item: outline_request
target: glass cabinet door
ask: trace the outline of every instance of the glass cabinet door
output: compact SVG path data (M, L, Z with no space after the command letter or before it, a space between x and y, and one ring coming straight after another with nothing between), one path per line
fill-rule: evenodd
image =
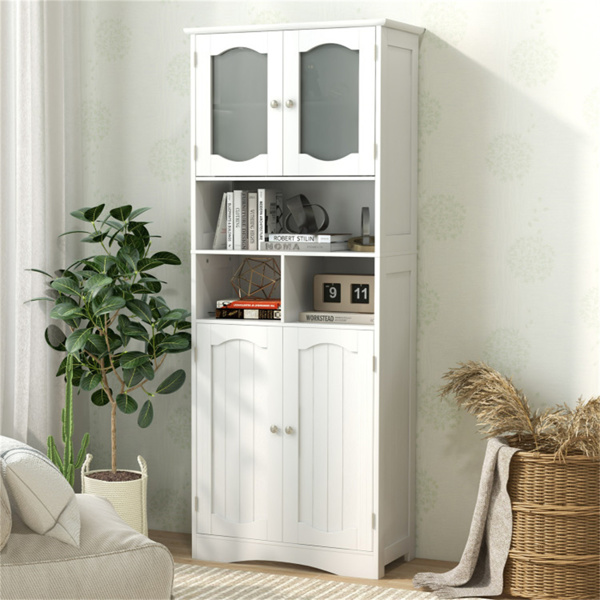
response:
M286 175L374 175L375 32L372 28L288 31L284 33L284 171Z
M299 145L301 154L308 154L317 159L327 161L338 160L358 151L358 124L359 56L358 50L354 50L335 44L323 44L300 54L300 101L299 105L300 133Z
M196 43L197 63L196 91L196 175L258 175L281 174L281 115L281 32L255 33L197 36Z
M232 48L212 58L212 108L211 112L212 128L212 152L226 159L236 161L246 161L268 152L267 134L267 55L248 48Z

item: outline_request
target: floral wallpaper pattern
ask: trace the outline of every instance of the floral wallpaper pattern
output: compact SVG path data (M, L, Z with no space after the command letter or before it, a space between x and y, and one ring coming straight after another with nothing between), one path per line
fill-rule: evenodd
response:
M488 166L492 174L501 180L506 181L516 179L520 179L526 175L530 169L532 149L520 134L503 133L497 136L489 145L486 154L486 158Z
M130 49L132 34L131 28L120 19L108 18L98 24L94 40L96 49L99 55L109 61L115 61L124 58Z
M465 360L484 360L513 379L536 406L570 402L599 393L600 354L598 153L600 48L590 4L584 0L476 0L357 2L211 2L164 0L160 2L128 1L81 2L83 96L81 110L83 131L85 199L73 199L74 206L129 203L153 208L147 214L159 236L155 246L177 252L183 260L183 268L167 272L169 301L189 307L189 42L183 27L360 19L385 17L426 27L420 46L418 370L417 467L417 556L458 561L467 536L485 447L472 418L437 396L444 372ZM135 469L138 452L149 463L149 528L191 531L190 449L190 354L178 361L189 377L180 394L157 401L154 423L148 430L140 430L132 417L120 415L119 434L120 467ZM108 459L109 431L108 412L93 406L88 409L95 467Z

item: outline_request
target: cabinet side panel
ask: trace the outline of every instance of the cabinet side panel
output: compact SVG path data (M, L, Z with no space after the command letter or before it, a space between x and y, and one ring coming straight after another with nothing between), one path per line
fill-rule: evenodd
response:
M193 196L192 201L193 205L192 236L192 250L197 250L212 249L220 210L224 192L231 190L229 182L213 181L205 181L199 182L194 180L192 184Z
M210 37L195 35L194 39L196 55L195 59L196 63L193 80L195 105L192 109L194 115L195 129L193 133L196 152L194 171L197 177L210 173L210 163L212 132L212 124L211 119L212 109L211 105L212 89L210 42Z
M211 377L212 369L212 350L210 342L210 325L197 325L196 344L198 357L196 363L196 393L192 400L193 430L194 442L195 486L194 493L197 499L197 505L195 509L195 533L209 533L211 508L208 496L211 484L211 465L213 452L211 434L212 428L211 423L214 417L211 408L212 404L204 399L210 398L212 385ZM198 551L194 547L194 552Z
M382 280L382 325L380 335L380 404L379 423L380 445L380 525L382 549L386 552L386 563L404 554L413 552L414 447L415 377L415 327L416 323L415 296L416 256L411 255L390 258L382 262L381 276ZM389 558L390 547L395 547L397 555Z
M416 183L417 133L416 123L417 107L417 55L416 38L405 33L383 29L382 33L380 106L379 175L381 203L385 208L385 219L377 219L382 253L416 252L416 213L417 191Z
M194 317L200 319L206 319L214 316L215 310L215 300L233 297L233 290L230 281L240 262L240 256L212 255L193 255L196 281L193 290L196 305Z

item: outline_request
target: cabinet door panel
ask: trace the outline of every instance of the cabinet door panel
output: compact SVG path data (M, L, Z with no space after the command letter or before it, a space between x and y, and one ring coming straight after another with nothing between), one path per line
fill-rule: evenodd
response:
M336 44L322 44L300 54L300 153L309 155L318 160L330 161L339 160L350 154L358 152L359 90L359 51Z
M216 155L232 161L247 161L259 155L267 155L267 61L267 55L248 48L232 48L212 58L212 96L212 152Z
M372 367L373 341L372 331L365 331L300 328L287 328L284 333L284 424L294 430L284 438L284 540L289 542L351 549L371 550L372 537L373 377Z
M375 64L375 32L373 28L352 28L345 30L340 29L288 31L284 33L284 100L293 104L284 108L284 174L289 175L374 175Z
M282 167L281 153L282 149L281 140L282 125L281 98L282 73L281 56L282 32L257 33L251 33L196 36L197 69L196 84L196 145L198 149L196 176L280 174ZM277 101L278 106L270 107L273 100Z
M198 325L198 390L197 394L199 445L199 487L197 491L199 499L198 532L267 540L281 540L281 502L280 483L281 461L281 432L271 433L270 426L281 422L281 332L275 328L220 325Z

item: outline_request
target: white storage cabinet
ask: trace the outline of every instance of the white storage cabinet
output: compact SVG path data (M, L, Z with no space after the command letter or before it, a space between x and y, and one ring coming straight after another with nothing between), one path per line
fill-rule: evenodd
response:
M418 43L422 29L387 20L185 30L191 37L192 107L192 294L194 365L192 412L193 558L216 561L268 560L305 564L343 575L381 578L386 564L400 557L413 558L415 542L415 415L417 127ZM362 207L369 207L375 244L373 252L284 252L211 250L223 192L255 188L278 188L286 199L300 193L327 209L331 231L360 232ZM299 312L313 309L313 277L319 273L374 275L375 325L325 325L299 322ZM232 296L231 276L247 257L274 257L280 270L281 321L215 320L215 300Z

